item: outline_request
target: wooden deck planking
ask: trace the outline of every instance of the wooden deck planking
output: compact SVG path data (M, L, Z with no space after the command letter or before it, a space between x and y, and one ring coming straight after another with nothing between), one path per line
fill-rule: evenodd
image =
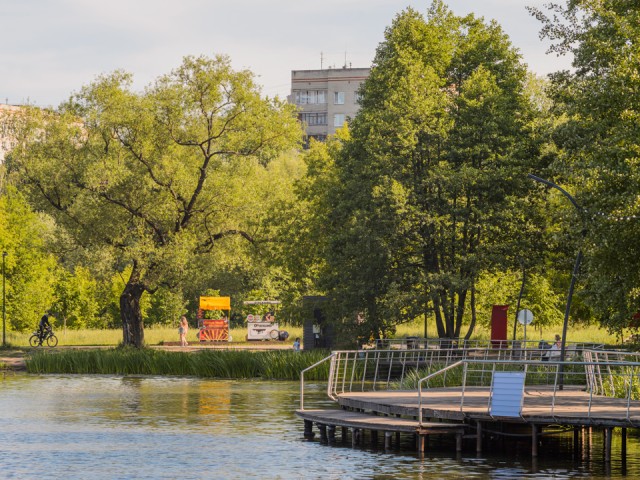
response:
M390 417L343 410L299 410L295 413L303 419L323 424L345 427L373 430L379 431L421 433L425 434L442 433L463 433L464 429L463 425L457 423L423 422L422 427L418 421L404 418Z
M555 405L552 410L553 394L553 387L529 387L525 388L521 421L532 422L567 423L585 425L640 426L640 402L632 401L629 410L629 416L627 420L627 400L600 396L593 396L577 387L566 386L564 390L556 392ZM490 389L481 387L470 387L465 389L463 406L460 409L461 388L436 388L423 391L423 413L426 418L438 418L455 420L472 419L482 420L491 418L488 413ZM411 416L418 416L418 391L385 391L383 392L355 392L339 394L338 400L341 405L392 414Z

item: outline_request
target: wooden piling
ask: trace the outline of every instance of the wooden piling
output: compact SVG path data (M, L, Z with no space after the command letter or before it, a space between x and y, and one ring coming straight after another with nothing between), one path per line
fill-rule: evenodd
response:
M327 426L324 424L317 424L318 428L320 432L320 439L321 443L328 443L327 430Z
M327 429L328 439L328 443L331 444L335 444L336 442L335 432L336 428L335 425L329 425Z
M315 435L313 431L313 422L309 420L304 420L304 438L309 439L313 439Z
M385 433L385 442L384 440L385 449L387 450L391 448L392 438L393 432L387 431Z
M482 451L482 422L478 421L476 431L477 431L476 442L476 451L479 455Z
M537 457L538 455L538 427L535 423L531 425L532 435L532 457Z
M604 429L605 443L605 462L610 462L611 460L611 454L612 438L613 428L611 427L607 427Z

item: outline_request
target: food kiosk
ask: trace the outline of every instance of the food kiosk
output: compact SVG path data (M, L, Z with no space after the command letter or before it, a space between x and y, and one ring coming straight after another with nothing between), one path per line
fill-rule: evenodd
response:
M197 315L199 331L198 338L200 342L208 342L231 341L231 337L229 334L230 297L213 297L201 296L199 300L199 307ZM218 315L214 315L214 312L223 312L222 318ZM219 318L210 318L214 316Z

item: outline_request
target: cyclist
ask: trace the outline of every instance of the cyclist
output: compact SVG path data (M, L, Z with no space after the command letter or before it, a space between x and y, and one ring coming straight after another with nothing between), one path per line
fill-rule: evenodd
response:
M48 317L52 314L47 310L40 320L38 328L39 343L41 346L47 332L51 331L51 325Z

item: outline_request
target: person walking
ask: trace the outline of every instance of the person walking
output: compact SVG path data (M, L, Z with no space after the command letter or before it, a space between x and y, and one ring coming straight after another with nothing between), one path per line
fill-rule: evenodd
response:
M180 319L179 326L180 344L183 347L188 346L187 338L188 328L188 324L186 316L182 315Z

